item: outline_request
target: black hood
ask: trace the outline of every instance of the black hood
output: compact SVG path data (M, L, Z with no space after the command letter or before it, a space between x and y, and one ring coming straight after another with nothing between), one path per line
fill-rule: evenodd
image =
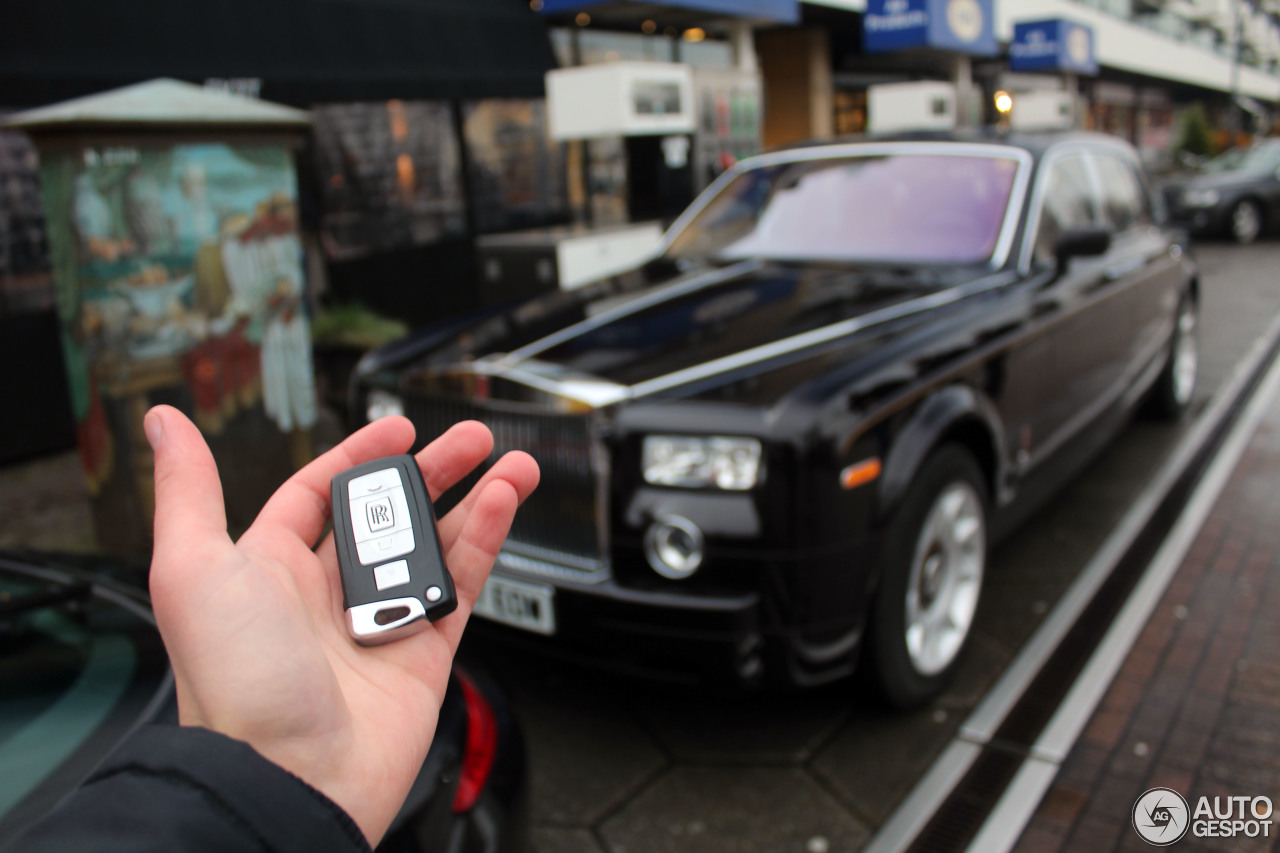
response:
M505 371L530 366L599 379L618 386L634 386L749 351L759 353L793 339L802 350L804 335L991 274L989 268L859 266L750 261L701 270L659 285L623 295L555 294L468 330L434 351L423 363L429 373L446 372L478 360L496 361ZM768 357L757 359L764 370Z

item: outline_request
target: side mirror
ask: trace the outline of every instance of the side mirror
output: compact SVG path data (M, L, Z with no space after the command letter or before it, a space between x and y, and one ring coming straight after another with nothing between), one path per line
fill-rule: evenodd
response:
M1110 248L1112 236L1108 229L1097 227L1067 229L1060 234L1055 243L1055 255L1061 268L1073 257L1089 257L1102 255Z

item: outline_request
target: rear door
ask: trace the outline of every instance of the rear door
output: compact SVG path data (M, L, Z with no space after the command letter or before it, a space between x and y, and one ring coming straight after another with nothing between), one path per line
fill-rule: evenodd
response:
M1032 271L1040 270L1039 284L1031 297L1031 310L1036 323L1044 328L1037 338L1048 354L1046 375L1042 376L1038 410L1028 416L1023 434L1024 450L1029 450L1028 466L1032 468L1055 450L1094 416L1108 388L1116 379L1122 357L1118 338L1123 335L1127 319L1112 300L1115 282L1106 273L1116 261L1109 255L1071 258L1059 269L1055 256L1056 241L1064 232L1103 225L1097 174L1085 150L1075 147L1051 152L1044 163L1038 195L1040 206L1031 223L1035 231L1029 261Z
M1163 358L1172 331L1181 278L1176 258L1170 253L1170 239L1153 221L1152 202L1135 162L1120 151L1098 149L1089 154L1100 186L1103 219L1113 232L1113 243L1103 272L1108 287L1117 292L1113 301L1117 312L1127 317L1129 324L1118 336L1117 366L1110 372L1115 385L1106 390L1112 398L1134 387L1148 369Z

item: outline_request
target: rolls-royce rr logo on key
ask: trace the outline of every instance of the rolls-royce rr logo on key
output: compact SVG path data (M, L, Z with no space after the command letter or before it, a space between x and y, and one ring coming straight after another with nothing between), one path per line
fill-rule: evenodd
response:
M390 499L385 498L380 500L371 502L366 506L366 510L370 531L378 531L393 526L394 522Z

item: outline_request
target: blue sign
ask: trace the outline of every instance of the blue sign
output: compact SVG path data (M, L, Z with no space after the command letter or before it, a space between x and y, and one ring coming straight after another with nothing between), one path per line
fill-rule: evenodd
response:
M981 56L995 56L999 50L993 27L993 0L869 0L863 17L864 49L869 52L883 52L914 48L931 48Z
M1009 46L1010 68L1015 71L1037 71L1052 70L1094 75L1098 73L1093 31L1091 27L1063 19L1050 19L1015 24L1013 39Z
M637 10L642 7L656 19L661 20L661 11L663 7L680 10L692 10L715 15L724 15L796 25L800 20L799 0L662 0L656 3L631 0L543 0L540 10L542 14L559 14L583 11L591 12L593 8L603 11L614 10Z

